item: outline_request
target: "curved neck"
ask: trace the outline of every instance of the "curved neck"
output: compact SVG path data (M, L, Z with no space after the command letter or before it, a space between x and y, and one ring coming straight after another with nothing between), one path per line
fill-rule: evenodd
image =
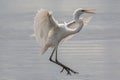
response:
M79 24L80 20L79 17L84 13L80 12L79 13L77 12L76 11L74 15L73 13L73 17L76 23L77 21Z
M79 18L81 14L82 16L82 13L80 14L75 13L74 16L73 16L76 23L78 25L77 28L74 29L71 34L73 34L77 33L82 29L83 25L83 21L80 19Z
M78 15L77 11L73 16L74 20L75 21L73 21L67 25L68 27L66 27L66 31L67 31L65 36L67 36L77 33L82 29L83 25L84 25L82 20L80 19L79 18L82 13L81 14L79 13ZM72 26L77 28L71 29L69 27L69 26L73 27Z
M80 15L79 14L75 14L74 16L73 14L73 17L76 23L77 21L79 24L79 19Z

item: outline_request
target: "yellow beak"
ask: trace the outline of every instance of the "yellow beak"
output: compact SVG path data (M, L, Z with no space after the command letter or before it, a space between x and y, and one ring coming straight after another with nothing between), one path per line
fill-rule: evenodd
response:
M96 14L93 10L95 9L84 9L84 11L85 13Z

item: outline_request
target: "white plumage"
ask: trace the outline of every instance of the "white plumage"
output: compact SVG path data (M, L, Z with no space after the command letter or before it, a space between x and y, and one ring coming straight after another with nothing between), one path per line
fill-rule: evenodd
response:
M35 17L34 22L34 30L36 38L36 39L39 43L41 46L42 47L41 52L42 54L44 52L46 43L48 38L48 35L50 31L54 26L54 29L56 25L57 27L57 23L53 18L51 14L52 13L47 10L43 9L42 9L40 10L39 10Z
M41 54L42 54L49 48L47 47L52 47L52 45L50 46L51 45L47 45L48 37L51 37L47 35L49 35L53 33L49 30L55 31L51 29L56 29L57 31L57 28L64 27L62 28L70 30L73 29L74 30L78 25L79 27L79 24L75 22L75 20L65 24L58 24L58 23L52 16L52 12L49 11L45 9L40 9L36 15L34 19L34 30L36 38L37 42L38 41L42 48L41 50ZM92 17L88 17L87 18L83 18L79 19L82 20L84 25L87 25L89 21L90 21ZM63 38L65 38L69 36L69 35L65 37ZM65 28L66 27L68 28Z
M83 27L84 26L86 26L91 19L92 17L83 18L79 18L81 14L86 13L93 13L91 14L95 13L91 11L93 10L81 9L79 9L75 10L73 16L74 20L68 23L58 24L58 23L52 16L51 12L45 9L41 9L36 15L34 21L34 28L35 36L37 40L41 46L40 54L41 52L41 54L45 53L46 50L50 47L54 48L52 53L49 59L52 62L59 65L60 66L64 68L61 71L62 73L64 69L65 70L67 71L67 74L71 75L70 71L71 72L76 74L77 72L74 71L68 67L64 65L57 60L57 51L59 43L63 40L67 38L69 38L80 31ZM54 53L56 53L55 60L55 62L52 58L52 57Z
M39 42L41 46L45 46L46 41L48 36L48 34L51 28L55 26L52 25L55 25L51 23L50 19L51 15L47 10L43 9L42 9L40 10L39 10L35 17L34 22L34 30L36 37L37 41Z

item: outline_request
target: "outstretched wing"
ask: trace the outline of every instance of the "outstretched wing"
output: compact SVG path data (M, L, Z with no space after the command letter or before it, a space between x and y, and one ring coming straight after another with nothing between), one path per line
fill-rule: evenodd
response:
M81 18L81 19L83 22L84 26L88 26L87 25L90 21L92 18L93 17L88 17L84 18ZM68 23L67 26L68 27L73 29L77 27L78 24L74 21L72 21Z
M34 28L35 36L37 40L40 44L41 46L45 46L46 41L48 36L49 31L52 29L50 28L57 27L57 23L54 18L53 18L51 13L47 10L43 9L40 9L36 15L34 19Z
M67 27L73 29L77 27L78 25L79 24L74 21L70 21L72 22L66 23ZM89 23L92 18L93 17L87 17L85 18L81 18L82 22L83 20L84 26L87 26L88 22ZM65 38L64 40L67 40L71 38L75 35L78 33L71 35Z

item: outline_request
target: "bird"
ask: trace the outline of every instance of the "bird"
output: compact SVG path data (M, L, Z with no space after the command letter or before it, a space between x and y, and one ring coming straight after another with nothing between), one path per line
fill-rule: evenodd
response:
M79 8L74 11L73 16L73 20L67 23L66 22L64 23L58 23L58 21L52 16L53 12L46 9L41 8L36 14L34 18L34 33L37 41L40 45L41 47L40 54L44 54L48 49L48 48L52 48L53 49L49 58L50 61L60 66L61 68L62 66L62 70L60 72L66 71L67 75L71 75L71 73L76 74L77 74L79 73L75 71L67 66L66 66L59 61L58 61L57 57L57 53L58 47L60 43L61 42L70 37L80 32L84 25L85 27L88 23L92 18L92 17L81 18L80 16L85 13L94 14L96 13L92 10L94 9L87 9ZM53 61L53 54L55 54L55 58Z

